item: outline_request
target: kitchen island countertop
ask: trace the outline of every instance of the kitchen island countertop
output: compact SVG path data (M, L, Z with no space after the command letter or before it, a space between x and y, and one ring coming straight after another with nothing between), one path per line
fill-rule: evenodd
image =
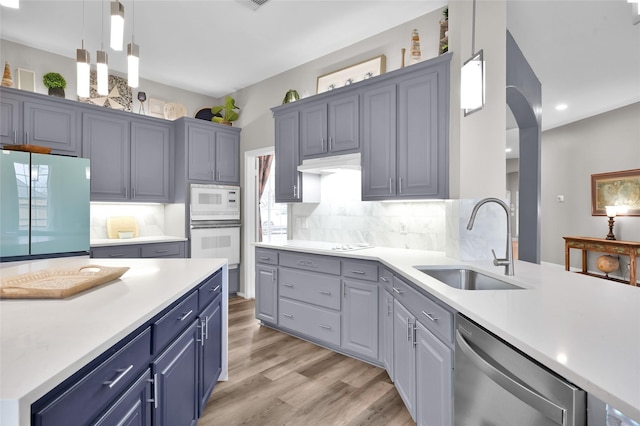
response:
M58 258L31 262L1 270L4 277L51 269L71 269L90 265L111 266L129 266L129 270L119 279L65 299L24 299L0 300L0 424L4 426L30 425L30 405L85 365L159 313L226 264L226 259L102 259ZM226 379L227 304L223 297L223 369L220 380ZM223 279L223 294L226 294L227 279Z
M447 257L441 252L376 247L343 252L314 248L311 244L301 247L290 241L286 244L254 243L256 247L378 261L389 268L398 276L411 282L500 337L569 381L636 420L640 422L640 288L565 271L563 265L539 265L521 261L515 261L515 277L503 276L503 267L494 267L490 261L462 261ZM421 265L466 265L523 287L525 290L493 290L471 291L452 288L413 268Z

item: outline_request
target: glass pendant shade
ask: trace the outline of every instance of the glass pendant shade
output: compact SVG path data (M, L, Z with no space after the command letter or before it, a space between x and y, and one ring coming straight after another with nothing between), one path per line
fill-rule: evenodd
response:
M139 46L133 42L128 44L127 50L128 66L128 86L133 88L137 88L139 84Z
M461 108L465 110L465 116L482 108L484 104L484 90L485 90L483 53L481 50L465 62L461 70Z
M118 0L111 2L110 10L111 12L111 21L110 44L111 48L116 51L123 51L124 25L124 7Z
M90 56L88 51L83 48L81 49L77 49L77 93L79 97L90 98Z
M11 8L18 9L19 7L19 0L0 0L0 5L3 6Z
M108 95L109 90L108 83L108 56L106 52L99 50L97 53L97 90L98 94L104 96Z

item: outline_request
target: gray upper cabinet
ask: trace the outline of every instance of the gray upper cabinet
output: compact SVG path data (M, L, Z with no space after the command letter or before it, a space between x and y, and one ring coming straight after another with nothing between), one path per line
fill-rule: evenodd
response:
M449 77L449 56L444 56L409 67L385 86L368 88L363 95L363 200L447 198L449 190L448 177Z
M277 203L288 202L297 202L302 200L301 176L297 169L299 162L299 120L298 111L293 111L282 114L276 114L275 119L275 175L276 179L275 184L275 199Z
M190 118L181 118L176 125L176 175L180 185L186 181L201 183L209 183L235 185L239 185L240 179L240 129ZM186 159L186 164L181 160Z
M387 85L380 87L376 87L366 91L363 96L363 143L362 200L394 198L396 191L396 85Z
M29 93L23 93L3 88L0 98L1 110L1 123L0 138L2 143L13 144L29 144L53 148L51 153L76 156L80 153L79 123L80 106L66 100Z
M124 201L129 199L130 191L130 121L124 117L107 115L100 113L83 113L83 157L91 159L91 201Z
M171 189L169 184L171 179L172 125L158 120L151 122L140 119L132 119L124 114L112 113L85 112L82 119L83 127L83 156L91 159L91 201L100 201L171 202Z
M131 200L145 202L171 202L170 184L171 178L172 131L171 126L137 121L131 121Z
M301 131L300 142L303 159L356 151L360 148L359 135L359 94L351 94L330 101L310 105L301 109Z

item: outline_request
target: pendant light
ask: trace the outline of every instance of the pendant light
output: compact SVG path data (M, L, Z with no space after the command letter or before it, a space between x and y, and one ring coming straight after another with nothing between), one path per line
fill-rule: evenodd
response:
M135 17L135 2L132 2L132 41L128 44L127 48L128 70L128 86L133 88L137 88L139 84L139 46L134 43Z
M11 8L18 9L19 7L19 0L0 0L0 6L3 6Z
M102 8L101 21L101 50L97 50L97 90L98 94L104 96L108 95L109 90L108 83L108 56L104 49L103 45L104 37L104 0L101 4Z
M466 116L483 108L485 101L485 76L484 69L483 50L475 52L475 28L476 6L476 0L473 0L472 25L472 51L471 58L464 62L461 72L461 107L464 111L464 115Z
M118 51L123 51L124 27L124 6L117 0L113 0L110 5L111 24L110 41L110 45L113 50Z
M77 96L86 98L90 97L90 57L89 53L84 46L84 0L83 0L82 17L82 45L81 49L77 49Z

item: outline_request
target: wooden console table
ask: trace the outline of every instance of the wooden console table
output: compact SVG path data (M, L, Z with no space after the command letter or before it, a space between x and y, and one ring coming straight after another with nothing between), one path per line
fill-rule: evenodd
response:
M587 252L589 251L630 256L629 284L637 287L636 272L636 257L640 255L640 242L635 242L586 237L562 237L565 241L565 270L570 271L570 249L578 249L582 250L582 269L581 273L620 282L628 283L627 281L587 272Z

